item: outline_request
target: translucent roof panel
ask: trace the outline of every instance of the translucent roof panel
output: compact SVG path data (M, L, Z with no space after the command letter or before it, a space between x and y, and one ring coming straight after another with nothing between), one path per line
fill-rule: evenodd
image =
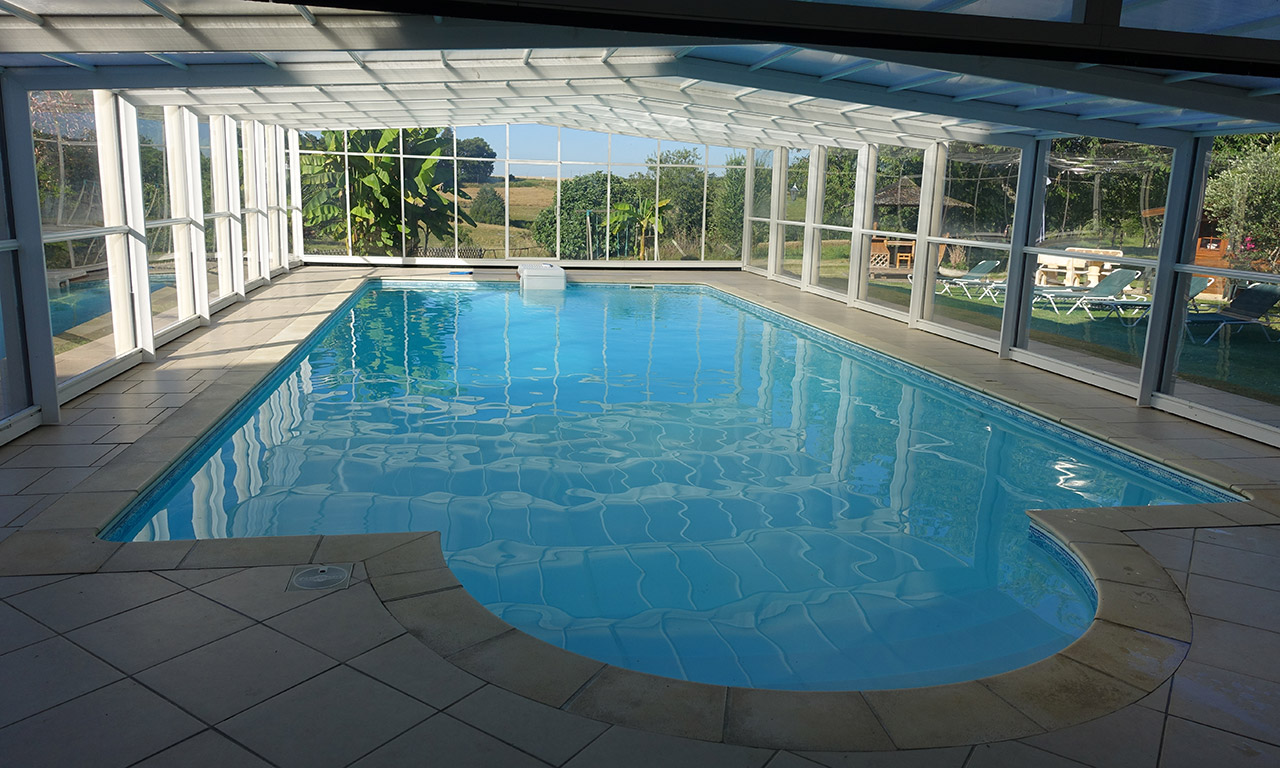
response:
M1071 13L1072 0L798 0L804 2L851 6L890 8L904 10L955 13L1050 21L1069 21Z
M1280 6L1273 0L1131 0L1124 4L1121 19L1121 26L1160 30L1247 37L1280 40Z

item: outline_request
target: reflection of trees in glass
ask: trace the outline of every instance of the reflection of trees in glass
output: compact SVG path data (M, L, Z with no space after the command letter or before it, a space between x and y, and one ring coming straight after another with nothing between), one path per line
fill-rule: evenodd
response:
M663 150L659 155L647 157L648 175L658 174L658 188L663 199L669 201L662 213L663 250L669 245L682 257L698 258L701 253L701 239L703 223L705 174L701 159L701 149Z
M103 225L93 96L91 91L39 91L30 93L33 147L37 174L37 186L41 207L41 218L46 231Z
M1020 154L1018 149L953 141L948 150L944 189L943 232L955 237L1006 240L1013 218Z
M1087 137L1054 139L1049 159L1049 185L1046 191L1044 243L1055 247L1082 246L1120 248L1133 255L1153 255L1158 244L1171 164L1172 152L1167 148Z
M854 202L858 151L841 148L830 148L827 152L823 206L822 223L840 226L851 226L854 218Z

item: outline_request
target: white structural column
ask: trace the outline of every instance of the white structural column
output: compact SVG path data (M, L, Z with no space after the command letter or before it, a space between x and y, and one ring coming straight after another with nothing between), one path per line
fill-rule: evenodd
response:
M242 297L246 294L242 230L243 224L240 193L237 129L235 121L225 115L210 119L213 208L216 212L227 214L216 219L216 243L219 261L220 285L223 295L233 294Z
M786 190L787 150L783 147L773 147L773 169L769 221L769 243L768 274L770 278L777 279L781 276L784 229L780 221L785 218Z
M17 244L16 263L21 300L21 313L26 340L27 373L31 391L31 402L41 410L41 421L55 424L59 419L59 400L45 274L45 266L34 150L32 138L30 108L27 90L0 76L0 103L3 109L4 143L3 150L8 182L7 196L14 226L9 234ZM11 328L6 315L6 349L9 340L17 329L16 324Z
M94 90L96 131L104 227L127 227L123 173L118 100L111 91ZM115 350L117 357L137 348L131 280L129 252L133 234L115 233L106 236L105 245Z
M245 278L245 289L249 290L256 286L264 274L262 267L263 259L263 251L258 236L262 228L259 221L262 202L258 183L260 179L259 164L260 153L258 144L255 140L254 122L242 121L239 125L242 143L240 164L243 174L242 186L243 196L242 218L244 231L246 273Z
M750 259L752 229L751 218L754 202L755 149L749 147L746 153L744 180L744 197L741 255L741 260L744 268L749 265Z
M176 285L178 297L178 320L184 320L196 313L195 300L193 249L192 215L188 174L189 168L187 138L183 123L183 107L165 106L164 111L164 121L166 160L169 178L169 190L170 216L183 222L172 226L172 244Z
M823 197L825 192L825 170L826 148L822 146L815 146L810 149L807 183L807 191L801 276L802 285L806 287L817 284L820 273L820 266L822 249L817 227L821 221Z
M288 259L290 265L301 262L304 253L303 236L303 223L301 191L300 138L297 130L289 130L287 135L289 158L288 170L289 200L289 224L291 235L291 247Z
M266 201L268 230L268 262L271 273L287 268L287 223L284 208L285 203L283 137L283 130L274 125L264 125Z
M135 346L142 349L149 359L154 357L155 350L148 265L148 257L144 215L145 209L141 186L141 170L136 107L113 94L119 126L119 164L114 171L122 174L123 224L129 228L125 236L130 284L133 292L134 310ZM103 178L104 198L106 186L106 169L104 168ZM117 338L117 351L121 352L121 342ZM113 295L115 290L113 275Z
M1210 137L1191 139L1175 147L1165 209L1165 226L1162 231L1157 259L1156 277L1141 369L1139 377L1138 405L1150 405L1153 391L1169 391L1176 364L1186 307L1183 300L1190 275L1180 276L1175 270L1175 264L1193 260L1210 154L1214 140Z
M873 225L875 185L878 160L878 146L868 143L859 148L856 168L855 193L853 208L853 225L848 303L852 304L866 299L869 277L868 261L869 257L866 230Z
M190 232L190 254L193 273L194 309L197 316L206 322L210 316L208 276L206 265L207 256L203 204L199 133L199 121L196 115L185 108L180 109L181 138L183 142L182 167L184 178L182 187L185 193L189 222L184 228Z
M1001 358L1009 359L1012 347L1025 343L1031 308L1035 267L1029 260L1039 258L1032 254L1027 254L1025 249L1033 245L1042 231L1050 140L1039 140L1034 145L1022 149L1021 153L1012 227L1007 277L1006 300L1002 316L998 351Z
M947 158L947 146L936 142L924 151L922 180L920 185L921 195L918 217L913 272L913 285L910 296L909 325L914 326L931 315L934 294L933 285L933 259L929 238L939 234L941 224L943 191Z

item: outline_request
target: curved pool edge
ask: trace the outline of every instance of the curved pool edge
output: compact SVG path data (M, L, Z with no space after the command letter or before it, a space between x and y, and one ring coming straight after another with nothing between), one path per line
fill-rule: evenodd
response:
M1225 465L1222 476L1204 478L1227 488L1233 485L1251 501L1159 507L1037 511L1028 514L1107 578L1099 579L1101 615L1078 642L1042 662L981 681L929 688L863 693L799 693L719 688L632 673L606 676L600 663L585 679L609 684L598 689L625 693L625 676L639 676L630 706L634 710L657 702L658 713L676 706L666 699L703 686L721 693L722 730L720 739L739 744L762 740L816 750L905 748L905 744L965 744L1009 738L1030 727L1033 734L1047 729L1030 717L1004 724L1007 736L983 723L975 731L959 733L970 702L993 703L998 711L1012 706L1005 697L1035 696L1039 679L1062 682L1058 672L1084 666L1124 683L1123 675L1136 674L1139 682L1168 678L1186 654L1186 642L1142 629L1146 617L1159 613L1172 617L1162 599L1167 591L1127 583L1121 557L1134 545L1124 531L1280 524L1280 490L1255 490L1243 482L1233 483ZM119 491L70 492L0 543L0 575L10 576L302 564L307 562L370 561L393 549L430 536L424 533L128 543L102 540L97 535L138 492L172 460L175 452L168 443L149 448L144 459L125 451L106 465L122 484ZM191 402L230 407L238 392L249 390L248 380L262 378L284 352L268 345L297 341L308 320L299 319L298 324L266 344L248 362L259 367L229 373L218 390L207 390ZM484 650L524 648L533 660L549 652L580 664L582 658L500 625L503 629L452 653L452 663L482 669ZM444 590L455 592L444 580L453 576L433 567L413 574L383 573L375 579L386 591L388 610L409 608L398 603ZM913 720L929 720L931 731L890 745L855 730L868 712L890 724L904 701ZM193 440L221 414L187 406L153 431L153 437ZM577 687L565 699L587 706ZM1092 707L1094 718L1123 706ZM640 685L656 682L671 689L645 690ZM404 593L428 584L423 594ZM455 642L465 641L464 633L454 632ZM1204 476L1203 468L1181 470ZM554 701L559 689L542 695ZM501 622L476 603L490 620ZM1123 661L1140 662L1135 671ZM988 393L1012 403L1008 395ZM1188 609L1178 593L1182 614Z
M880 751L968 745L1030 736L1093 720L1144 698L1172 675L1189 651L1191 618L1185 600L1155 561L1122 532L1137 523L1120 508L1032 512L1034 523L1063 542L1088 566L1099 592L1099 613L1082 637L1062 651L1025 667L973 681L909 689L821 692L737 688L677 680L611 666L543 642L505 623L467 593L446 565L438 532L123 543L98 540L93 529L23 531L0 543L0 553L13 541L46 550L59 538L60 572L211 569L349 562L362 563L379 601L396 621L434 653L478 679L542 704L598 721L667 735L743 746L810 751ZM14 558L0 558L0 573L10 572Z

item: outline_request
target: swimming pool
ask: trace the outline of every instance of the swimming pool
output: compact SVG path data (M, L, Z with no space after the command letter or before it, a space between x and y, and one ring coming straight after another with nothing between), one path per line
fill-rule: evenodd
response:
M449 565L469 592L510 624L561 647L628 668L702 682L807 690L908 687L971 679L1024 665L1064 648L1090 624L1095 606L1090 584L1059 547L1028 530L1025 509L1225 500L1232 497L1082 438L903 365L711 289L592 286L524 296L510 284L435 285L383 283L354 296L281 370L110 531L111 539L144 540L439 529Z

